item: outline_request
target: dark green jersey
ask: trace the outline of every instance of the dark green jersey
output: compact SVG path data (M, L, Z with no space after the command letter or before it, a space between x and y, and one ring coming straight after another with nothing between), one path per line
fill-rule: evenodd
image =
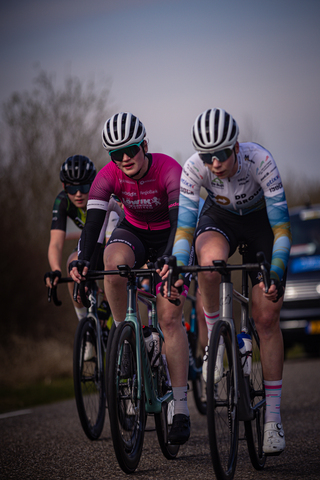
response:
M74 205L70 200L66 192L63 189L56 198L54 204L52 214L52 219L51 230L56 229L66 231L67 221L67 216L71 219L78 228L83 229L86 219L87 211L79 208Z

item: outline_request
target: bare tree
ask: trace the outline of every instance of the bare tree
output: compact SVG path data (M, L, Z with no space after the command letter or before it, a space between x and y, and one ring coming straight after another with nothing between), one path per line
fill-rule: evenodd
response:
M92 159L99 170L105 162L101 141L101 133L104 121L110 116L110 81L106 82L106 87L98 92L94 82L84 85L77 77L66 77L62 87L57 87L55 77L43 71L39 71L35 78L32 91L14 92L2 106L0 128L0 187L1 228L0 245L2 254L1 269L2 282L1 297L14 300L8 307L8 302L0 301L5 306L2 312L6 322L1 322L0 331L24 333L50 327L39 326L42 313L48 314L43 283L43 274L48 269L47 256L52 205L60 187L59 170L62 163L68 156L76 154L85 155Z

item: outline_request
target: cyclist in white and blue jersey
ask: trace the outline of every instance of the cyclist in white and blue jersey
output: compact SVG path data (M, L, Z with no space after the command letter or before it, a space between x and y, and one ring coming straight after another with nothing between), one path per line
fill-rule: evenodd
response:
M178 265L187 265L192 244L195 238L195 250L198 265L209 265L214 260L228 260L240 243L248 244L248 252L244 258L244 262L256 262L256 252L263 251L272 267L270 273L272 282L269 292L265 293L261 274L251 274L252 287L252 313L260 339L261 357L264 375L267 400L263 449L266 455L278 455L285 449L285 441L280 414L283 362L284 357L282 334L280 328L280 310L282 305L287 265L291 243L291 234L288 210L285 194L277 166L270 152L256 143L238 143L239 128L235 120L222 109L217 108L207 110L197 117L192 129L192 140L197 153L193 154L185 163L181 177L180 190L178 224L174 242L173 253L176 257ZM220 274L213 272L199 273L198 278L209 335L219 315L219 293ZM207 190L208 195L197 225L198 207L201 186ZM219 348L222 359L224 348L223 342ZM223 370L222 361L215 376ZM172 291L172 298L178 295L178 291ZM206 379L206 360L204 366L204 376Z

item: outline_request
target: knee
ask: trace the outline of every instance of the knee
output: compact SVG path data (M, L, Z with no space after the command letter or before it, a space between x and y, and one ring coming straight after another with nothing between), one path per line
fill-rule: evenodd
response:
M178 315L173 311L169 309L169 310L164 311L160 316L159 314L159 323L162 330L165 336L173 336L184 330L183 328L182 321L182 312Z
M269 312L265 310L255 317L254 316L255 323L259 336L266 338L271 337L275 331L280 330L280 326L279 315L274 312Z

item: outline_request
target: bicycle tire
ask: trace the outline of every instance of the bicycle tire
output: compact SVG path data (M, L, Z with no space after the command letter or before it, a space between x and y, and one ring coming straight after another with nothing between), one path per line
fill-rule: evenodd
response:
M106 401L107 409L109 404L108 395L108 379L109 367L109 363L111 356L111 348L115 331L116 331L116 327L114 323L113 323L109 332L108 337L106 352L105 358L106 356L105 365L106 363L105 374L106 395Z
M260 344L258 335L254 325L253 319L249 319L249 334L251 334L253 351L251 372L249 378L249 383L251 406L253 407L262 401L261 407L257 409L254 420L244 422L247 443L250 459L253 466L256 470L260 470L264 468L266 461L266 457L263 451L263 442L264 426L265 410L266 406L265 401L265 394L263 372L260 357Z
M155 426L157 434L159 445L163 454L167 460L172 460L176 458L180 448L180 445L170 445L167 443L168 433L168 408L173 408L173 404L169 407L167 403L163 402L162 407L162 412L154 414L155 420ZM159 366L155 368L157 368L157 382L158 396L161 397L165 395L168 391L170 387L168 381L166 367L163 361L162 356L160 356L159 361ZM169 416L173 416L173 414L171 415L169 411Z
M231 480L234 476L237 459L239 431L239 426L238 407L234 402L236 366L233 365L232 352L232 344L230 328L226 322L218 321L215 324L211 334L208 361L207 394L207 419L211 457L215 473L218 478L224 480ZM222 335L225 346L223 361L223 375L220 381L215 383L214 375L217 355L220 339Z
M145 397L143 389L141 399L137 399L137 376L138 378L136 351L136 337L134 327L130 322L124 322L116 328L112 341L109 363L108 382L108 391L109 413L111 432L115 453L120 467L126 473L133 473L136 469L139 463L143 447L145 424Z
M205 383L203 378L202 373L198 373L197 372L196 378L192 380L193 394L195 402L198 412L202 415L206 415L207 413L207 399L205 394L204 396L205 387ZM197 367L198 368L202 367L203 359L199 357L195 359L196 368Z
M104 426L106 405L106 393L104 367L104 359L102 363L102 371L99 371L97 359L97 344L96 327L94 321L87 317L79 322L76 332L74 345L73 360L73 369L74 389L77 408L78 413L82 427L85 433L90 440L97 440L100 436ZM85 359L85 352L87 343L90 342L92 353L92 357L87 362Z

